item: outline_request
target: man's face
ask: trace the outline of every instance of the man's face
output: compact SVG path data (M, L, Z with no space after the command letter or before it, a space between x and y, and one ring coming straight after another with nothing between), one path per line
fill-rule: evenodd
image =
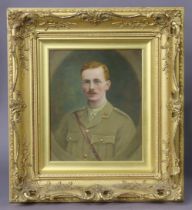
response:
M83 71L81 76L82 78L82 89L89 102L95 103L99 103L103 101L103 98L104 100L106 96L106 92L110 87L110 80L106 81L104 76L104 72L102 67L96 67L98 68L88 69Z

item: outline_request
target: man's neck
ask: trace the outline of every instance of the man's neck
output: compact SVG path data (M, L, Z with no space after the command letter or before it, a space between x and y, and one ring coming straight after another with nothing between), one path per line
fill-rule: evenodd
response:
M99 107L104 107L107 102L107 101L106 97L105 99L98 103L94 103L88 102L88 104L89 108L94 109L101 108Z

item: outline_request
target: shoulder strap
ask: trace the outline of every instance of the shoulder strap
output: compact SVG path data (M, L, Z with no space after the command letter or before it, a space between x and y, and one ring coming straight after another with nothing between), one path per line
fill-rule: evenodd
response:
M94 155L97 160L101 161L101 159L95 148L93 144L91 144L90 137L89 138L87 131L86 133L85 128L84 126L81 122L77 113L78 112L74 112L74 114L76 118L78 124L82 135L84 139L89 145L91 149L91 151L92 151Z

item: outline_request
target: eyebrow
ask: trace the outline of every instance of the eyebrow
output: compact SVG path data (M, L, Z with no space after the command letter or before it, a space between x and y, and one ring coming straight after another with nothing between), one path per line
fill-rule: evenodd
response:
M94 78L96 79L93 79L93 81L102 81L102 80L98 78ZM83 79L83 81L91 81L91 79Z

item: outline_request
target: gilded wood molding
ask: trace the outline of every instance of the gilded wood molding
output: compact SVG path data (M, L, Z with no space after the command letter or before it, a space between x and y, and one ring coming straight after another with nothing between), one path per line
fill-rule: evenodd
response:
M179 8L116 8L112 9L108 8L82 9L24 9L8 9L8 26L9 66L9 124L10 168L10 201L15 202L67 202L90 201L94 202L129 201L149 201L153 200L162 201L177 201L183 199L183 89L183 9ZM137 34L137 37L143 39L148 36L155 37L159 40L159 54L157 58L157 64L160 70L158 74L160 98L160 107L159 111L160 121L158 134L160 139L158 160L159 172L153 178L149 178L143 173L132 176L132 174L123 178L120 176L121 172L117 172L116 178L105 177L105 176L90 178L80 176L76 178L68 179L64 176L59 178L52 174L45 178L40 178L34 166L34 162L38 162L38 158L34 157L34 147L37 147L34 140L37 133L33 132L36 125L32 116L37 115L38 109L33 103L33 99L36 97L35 92L39 85L35 79L33 71L37 71L33 61L37 53L34 48L41 34L52 34L53 39L55 34L65 34L71 31L78 37L83 30L93 35L95 29L98 33L109 32L116 37L118 33ZM166 133L162 130L167 127ZM26 130L30 127L30 131ZM31 98L28 98L28 93Z

